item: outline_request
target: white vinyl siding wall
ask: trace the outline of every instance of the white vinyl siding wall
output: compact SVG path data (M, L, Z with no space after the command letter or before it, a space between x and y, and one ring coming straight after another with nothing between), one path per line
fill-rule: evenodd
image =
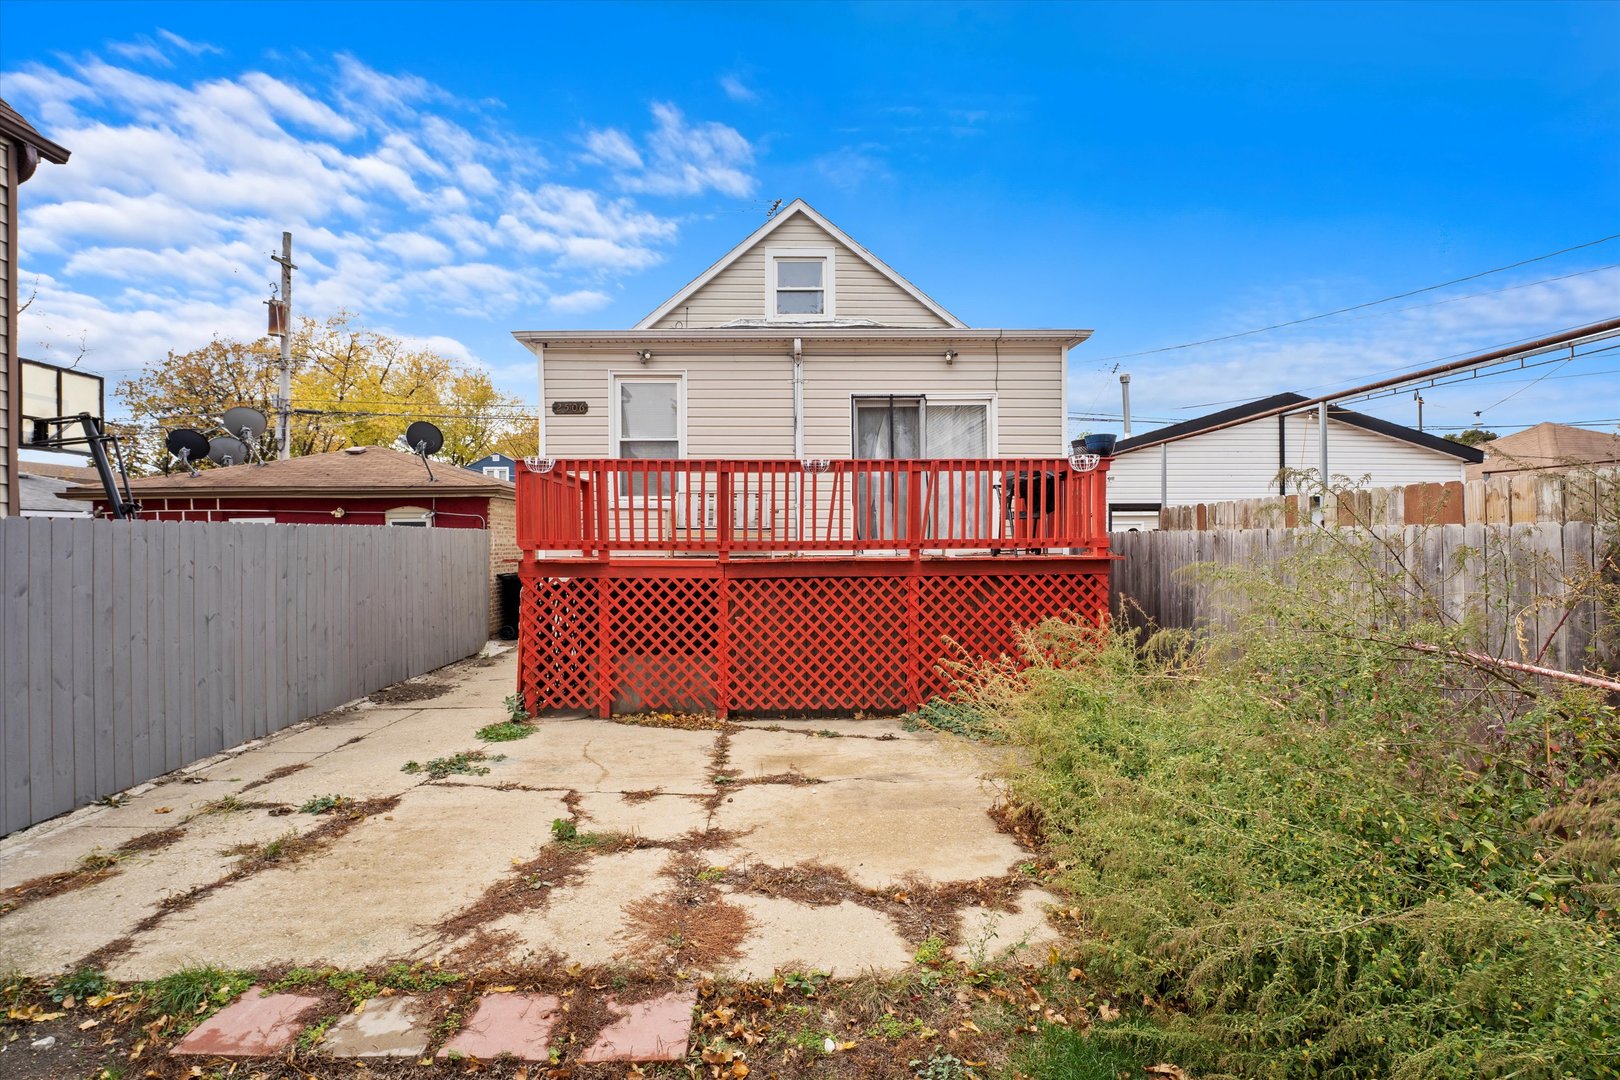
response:
M686 303L672 310L653 326L663 329L717 327L739 319L761 320L766 310L766 252L777 250L831 247L836 264L834 305L838 319L866 319L891 326L942 327L950 325L809 219L797 215L699 289Z
M641 365L629 350L621 355L547 348L544 399L548 454L555 457L593 457L609 455L609 387L611 374L686 374L687 457L790 458L794 455L792 361L786 352L675 354L652 340L653 361ZM1061 394L1063 352L1060 347L1002 346L999 366L993 350L960 349L953 365L947 366L942 354L867 350L857 355L847 346L828 344L824 353L806 341L803 359L806 457L849 458L852 452L852 395L923 394L946 400L957 397L991 398L996 456L1053 456L1064 452ZM553 401L585 401L590 408L586 416L555 416L549 411Z
M1168 505L1176 505L1265 497L1277 494L1279 428L1277 418L1272 417L1168 444ZM1459 458L1329 419L1329 473L1373 486L1389 486L1423 482L1444 482L1462 479L1463 464ZM1157 445L1119 455L1108 474L1109 503L1158 503L1161 499L1161 450ZM1289 469L1308 470L1319 467L1318 422L1314 414L1287 417L1285 460Z

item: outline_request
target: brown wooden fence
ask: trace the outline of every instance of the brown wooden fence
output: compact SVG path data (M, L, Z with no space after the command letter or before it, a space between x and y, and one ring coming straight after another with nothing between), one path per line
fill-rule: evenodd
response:
M1613 501L1620 470L1526 471L1464 482L1430 483L1329 493L1326 522L1337 525L1400 526L1436 524L1508 525L1594 521L1606 499ZM1166 507L1160 512L1160 529L1181 531L1291 527L1314 521L1315 508L1309 495L1294 495Z
M1535 661L1574 672L1586 666L1613 672L1620 659L1605 641L1607 625L1597 604L1587 601L1567 606L1568 582L1589 577L1594 567L1606 563L1612 581L1620 571L1620 540L1612 527L1583 522L1510 525L1400 526L1334 534L1351 544L1373 540L1388 545L1390 573L1410 573L1453 619L1472 613L1481 621L1474 647L1506 659ZM1237 614L1234 601L1192 567L1202 564L1232 567L1277 565L1301 540L1322 536L1317 529L1264 529L1113 533L1112 550L1122 558L1111 573L1111 604L1116 616L1176 628L1231 624Z

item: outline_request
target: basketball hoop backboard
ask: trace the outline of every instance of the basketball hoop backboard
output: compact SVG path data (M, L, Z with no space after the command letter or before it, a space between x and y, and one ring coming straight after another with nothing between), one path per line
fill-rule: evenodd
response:
M82 413L90 413L97 421L105 421L103 377L74 369L23 358L21 362L22 388L22 415L21 446L44 446L59 436L59 425L48 422L68 417L76 418ZM61 448L65 452L85 453L85 450Z

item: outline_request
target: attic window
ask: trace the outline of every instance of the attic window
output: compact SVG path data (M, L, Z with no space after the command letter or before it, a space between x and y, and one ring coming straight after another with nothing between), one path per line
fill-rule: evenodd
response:
M832 252L826 249L789 249L771 253L768 259L767 290L767 318L795 320L827 319L833 316L834 270Z

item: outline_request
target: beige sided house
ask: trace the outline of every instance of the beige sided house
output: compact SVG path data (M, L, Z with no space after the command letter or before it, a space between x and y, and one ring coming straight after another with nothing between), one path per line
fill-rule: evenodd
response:
M540 456L560 458L966 458L1066 455L1066 355L1090 330L971 328L800 199L794 201L629 330L518 331L514 336L537 355L541 403Z

